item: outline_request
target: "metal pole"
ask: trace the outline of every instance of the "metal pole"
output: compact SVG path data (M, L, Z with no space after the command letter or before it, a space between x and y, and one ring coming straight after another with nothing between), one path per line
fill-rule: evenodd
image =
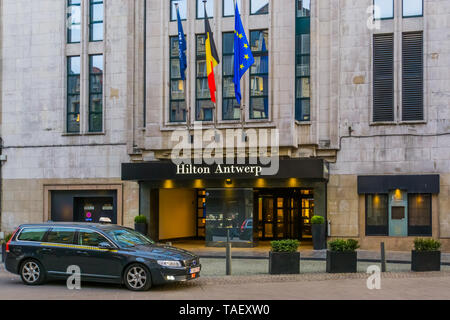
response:
M226 255L226 275L229 276L232 274L232 261L231 248L232 248L230 240L230 230L228 227L227 232L227 236Z
M384 242L381 242L381 270L382 272L386 272L386 263L385 250L385 246Z

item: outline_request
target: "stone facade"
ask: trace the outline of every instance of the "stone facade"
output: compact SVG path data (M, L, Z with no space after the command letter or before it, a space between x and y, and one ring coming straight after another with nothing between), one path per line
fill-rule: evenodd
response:
M118 211L123 215L119 219L125 225L132 226L134 216L138 214L139 191L137 183L125 183L120 180L120 164L129 160L127 149L132 140L128 144L128 116L132 108L129 104L134 95L133 89L132 70L134 55L134 39L128 38L129 28L134 29L129 20L134 14L130 1L107 1L105 8L105 41L90 43L86 40L88 32L87 19L88 1L82 1L82 42L78 44L66 44L66 1L55 0L35 1L8 1L1 2L0 66L1 74L1 135L3 142L2 154L8 159L2 163L2 203L1 230L12 231L20 223L44 221L50 214L45 211L46 185L90 188L99 185L121 185L124 200ZM85 78L88 66L87 55L102 53L105 59L104 86L104 132L97 134L87 134L87 95L81 96L81 134L66 134L66 56L82 55L82 73Z
M424 0L424 17L402 18L400 0L395 0L395 19L381 21L380 29L367 28L372 16L369 9L373 0L341 0L311 1L311 121L306 123L295 122L295 1L270 1L269 15L250 15L249 0L242 0L242 18L246 30L269 29L269 94L270 116L267 121L249 120L249 74L244 75L242 91L246 113L245 124L218 121L217 130L232 128L278 128L280 132L280 154L291 157L320 157L330 161L327 214L331 224L331 236L359 238L363 248L378 248L380 240L386 241L388 249L409 249L413 238L365 237L365 199L356 192L358 175L440 174L440 194L433 196L433 236L442 239L446 250L450 250L450 73L450 0ZM44 217L45 185L74 185L123 184L123 224L132 225L133 218L139 211L139 184L120 182L120 164L126 162L168 158L174 144L169 138L174 129L185 129L185 124L169 124L169 36L177 36L177 23L170 20L170 1L147 0L146 13L144 0L105 0L105 40L99 43L66 44L65 0L2 0L0 4L0 91L2 154L7 157L2 166L2 206L1 229L10 231L19 223L41 221ZM401 33L410 31L424 31L424 45L425 121L413 123L395 122L381 125L372 123L372 38L374 33L395 33L395 100L397 119L401 108ZM75 135L65 133L66 83L66 57L75 54L87 55L103 52L105 60L104 83L104 132L99 134L82 133ZM204 33L204 21L196 19L195 1L189 0L184 30L187 36L187 100L192 113L195 109L195 34ZM222 33L234 30L234 18L222 18L222 2L217 0L211 24L220 56L222 51ZM218 111L221 115L222 63L216 70ZM86 101L82 100L82 128L86 127ZM89 30L83 26L84 38ZM85 11L88 1L83 0Z

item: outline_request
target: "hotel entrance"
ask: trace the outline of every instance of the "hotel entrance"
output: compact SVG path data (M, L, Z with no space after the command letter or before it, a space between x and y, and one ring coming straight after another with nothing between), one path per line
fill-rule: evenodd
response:
M172 163L160 161L124 164L121 179L139 181L140 191L140 212L148 218L149 236L156 241L202 241L208 247L224 247L228 239L233 243L233 247L251 248L259 245L259 241L264 242L280 239L297 239L305 243L312 241L311 218L315 215L326 217L326 189L328 168L325 161L318 159L281 159L278 172L274 175L261 175L257 177L249 173L218 174L213 164L209 168L210 175L198 175L188 172L180 173L178 167Z
M258 228L257 232L259 240L293 239L306 240L312 240L311 225L311 219L314 214L314 193L313 189L280 189L268 190L263 189L259 190L255 190L255 215L254 213L255 224Z

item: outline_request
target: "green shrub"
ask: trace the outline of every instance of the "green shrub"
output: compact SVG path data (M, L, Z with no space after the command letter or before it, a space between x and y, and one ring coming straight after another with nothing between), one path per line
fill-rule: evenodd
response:
M342 239L337 239L332 241L328 242L329 247L331 251L338 252L353 252L360 247L358 241L351 239L346 240Z
M285 239L287 240L281 240L273 241L269 244L271 244L271 251L274 252L297 252L300 242L297 240Z
M324 224L325 222L325 218L321 216L316 215L312 217L311 222L313 224Z
M437 240L431 239L418 238L414 240L414 249L417 251L439 251L441 247L441 243Z
M140 215L138 216L136 216L134 220L135 222L135 223L139 224L140 223L147 223L147 219L146 216Z
M5 240L0 241L0 243L6 243L12 238L13 234L11 233L8 234L7 233L4 239Z

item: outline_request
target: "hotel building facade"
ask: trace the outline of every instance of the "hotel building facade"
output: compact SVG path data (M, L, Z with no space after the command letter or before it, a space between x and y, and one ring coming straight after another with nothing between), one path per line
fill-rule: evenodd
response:
M388 250L410 250L415 237L431 237L442 240L444 250L450 250L450 0L237 0L255 64L242 79L243 105L236 104L233 83L234 10L232 0L207 0L206 8L221 61L216 69L217 105L211 103L206 73L203 1L199 0L3 0L0 4L1 188L1 230L10 232L21 223L48 221L97 221L100 216L110 216L114 223L132 227L135 216L141 214L148 217L150 236L156 240L199 239L209 245L222 245L228 229L236 245L255 246L259 241L288 238L311 241L311 216L318 215L326 217L329 238L358 238L363 249L377 249L383 240ZM203 139L221 144L227 141L227 132L234 132L233 143L245 145L226 154L241 157L242 163L219 163L177 164L172 161L173 151L184 136L189 155L205 152L207 147L197 144ZM277 172L263 173L265 167L251 161L249 142L266 137L276 137ZM187 81L181 80L178 56L178 32L175 3L179 8L187 43Z

